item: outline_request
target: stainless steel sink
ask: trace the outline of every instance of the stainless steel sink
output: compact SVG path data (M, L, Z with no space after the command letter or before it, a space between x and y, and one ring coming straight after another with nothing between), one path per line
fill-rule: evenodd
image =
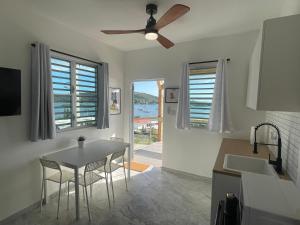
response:
M240 172L252 172L252 173L268 175L277 176L277 174L272 165L269 164L267 160L251 157L242 156L229 154L225 154L224 162L223 167L226 170Z

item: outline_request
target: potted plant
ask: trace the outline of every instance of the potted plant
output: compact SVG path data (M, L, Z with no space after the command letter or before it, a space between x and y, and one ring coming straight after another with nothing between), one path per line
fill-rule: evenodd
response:
M84 146L85 137L83 136L79 136L78 139L77 138L79 148L83 148Z

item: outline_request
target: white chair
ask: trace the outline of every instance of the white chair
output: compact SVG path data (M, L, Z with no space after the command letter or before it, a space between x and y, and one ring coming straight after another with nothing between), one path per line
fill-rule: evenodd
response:
M42 211L43 193L45 191L45 187L44 186L46 183L46 181L51 181L57 183L59 183L59 189L58 202L57 215L57 219L58 219L60 204L61 190L61 186L62 184L67 182L73 178L74 176L74 174L73 173L66 170L62 170L60 166L57 162L40 158L40 162L42 166L43 170L42 179L42 187L41 194L40 207L40 211ZM46 177L46 168L49 168L53 170L57 170L59 172L56 172L48 177Z
M87 203L87 207L88 211L89 221L91 221L90 210L89 205L89 201L87 191L87 187L101 180L101 179L105 179L107 192L109 207L111 207L110 204L110 199L108 187L107 173L105 169L106 161L107 163L107 158L104 159L99 161L97 161L93 162L86 165L84 170L84 174L79 176L79 185L82 186L85 192L85 195ZM105 175L104 177L99 174L98 174L93 171L95 171L102 167L105 170L103 171ZM69 183L68 185L68 206L69 204ZM73 179L68 182L75 182L75 180Z
M118 152L112 153L108 161L108 163L106 163L105 167L103 167L98 169L99 172L103 172L105 171L110 174L110 180L112 191L113 197L113 201L115 201L114 191L113 182L112 173L120 168L123 168L125 180L126 190L128 191L127 181L125 167L124 161L125 163L124 155L125 157L126 148L124 148L124 149ZM121 160L121 162L119 163L114 162L119 160Z

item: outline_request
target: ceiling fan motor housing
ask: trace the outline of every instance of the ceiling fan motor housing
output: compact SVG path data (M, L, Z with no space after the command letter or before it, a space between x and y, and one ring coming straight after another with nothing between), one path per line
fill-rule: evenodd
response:
M148 4L146 7L146 13L150 15L149 20L148 18L145 32L146 33L152 32L157 33L157 31L154 27L156 23L156 21L154 17L152 16L157 13L157 5L153 4Z
M157 5L153 4L147 4L146 7L146 13L150 15L151 16L156 14L157 12Z

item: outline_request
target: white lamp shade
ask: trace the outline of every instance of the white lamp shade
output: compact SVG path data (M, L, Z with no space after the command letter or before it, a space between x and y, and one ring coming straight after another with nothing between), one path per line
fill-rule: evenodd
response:
M149 32L145 34L145 38L148 40L156 40L158 38L158 34L154 32Z

